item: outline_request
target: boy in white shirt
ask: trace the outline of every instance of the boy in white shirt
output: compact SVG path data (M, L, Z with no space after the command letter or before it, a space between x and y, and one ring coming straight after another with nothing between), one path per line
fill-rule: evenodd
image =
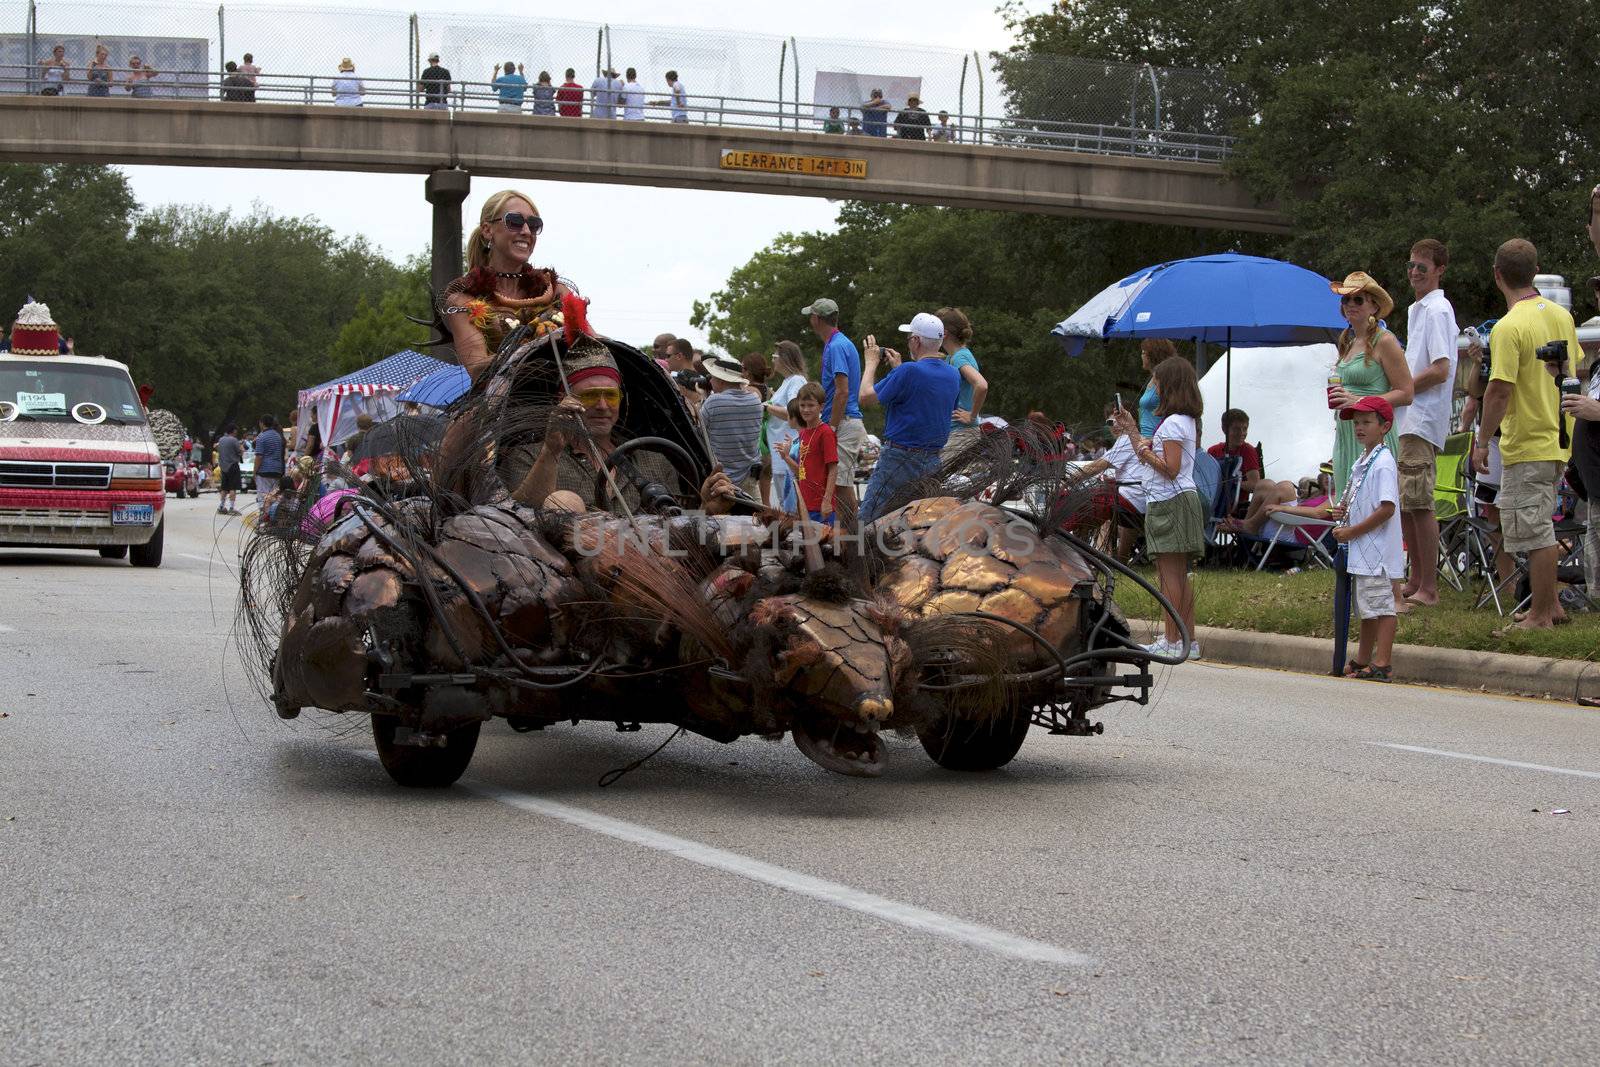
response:
M1383 440L1395 418L1390 404L1381 396L1368 396L1342 411L1341 418L1353 420L1356 439L1366 450L1354 463L1343 499L1334 507L1269 506L1268 512L1284 512L1340 520L1332 536L1347 547L1347 570L1353 579L1353 602L1361 624L1358 650L1345 672L1348 677L1385 682L1391 681L1392 649L1397 627L1394 581L1404 576L1405 564L1399 507L1399 479L1396 459Z

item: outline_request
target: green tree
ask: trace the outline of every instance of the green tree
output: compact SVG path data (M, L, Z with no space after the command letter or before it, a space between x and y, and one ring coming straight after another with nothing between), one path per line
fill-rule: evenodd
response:
M127 363L136 381L155 386L154 405L174 409L193 431L205 433L231 418L252 419L263 411L284 415L294 404L296 390L332 378L343 371L334 354L342 329L362 302L379 314L418 307L396 293L414 291L417 263L398 267L361 240L342 240L315 220L285 219L259 208L242 217L191 205L141 213L124 177L113 169L88 166L12 164L0 168L0 314L8 315L30 296L46 302L79 353L102 355ZM407 342L424 332L416 327Z
M1600 101L1570 86L1572 69L1587 69L1600 59L1600 8L1581 4L1552 19L1530 18L1525 10L1486 0L1350 0L1332 14L1325 7L1286 0L1219 0L1210 4L1173 4L1160 0L1066 0L1039 14L1008 8L1017 45L998 62L1016 108L1031 115L1059 100L1026 75L1035 56L1090 55L1126 62L1208 69L1222 76L1216 91L1240 141L1229 168L1263 199L1277 202L1290 217L1294 232L1278 245L1278 254L1334 277L1363 268L1381 279L1403 305L1406 299L1404 264L1412 241L1426 235L1448 243L1454 265L1445 282L1463 322L1502 312L1489 269L1494 249L1507 237L1526 236L1540 248L1543 269L1573 278L1591 274L1592 255L1580 234L1600 131Z
M1143 389L1133 344L1095 345L1079 358L1067 358L1049 329L1100 288L1146 264L1216 250L1217 234L1169 227L930 207L846 204L841 210L837 231L783 236L732 273L727 286L696 306L695 324L707 331L713 342L734 352L763 350L784 337L799 342L816 370L821 348L797 312L817 296L831 296L840 303L843 329L859 344L868 333L903 352L905 345L896 328L916 312L954 305L967 313L976 327L972 346L992 387L986 411L1013 419L1039 408L1081 430L1096 426L1113 391ZM1242 251L1257 251L1245 238Z
M348 373L407 348L418 349L429 340L431 330L414 321L431 319L430 265L426 257L419 255L409 259L392 286L383 292L375 304L364 295L359 298L353 313L340 330L330 352L336 373Z

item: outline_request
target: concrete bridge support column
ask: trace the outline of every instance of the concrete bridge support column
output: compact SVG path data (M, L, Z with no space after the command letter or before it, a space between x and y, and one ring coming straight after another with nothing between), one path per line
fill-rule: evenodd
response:
M448 283L463 273L463 231L462 206L470 188L470 174L466 169L452 168L432 171L425 181L425 197L433 205L431 285L435 294L441 292Z

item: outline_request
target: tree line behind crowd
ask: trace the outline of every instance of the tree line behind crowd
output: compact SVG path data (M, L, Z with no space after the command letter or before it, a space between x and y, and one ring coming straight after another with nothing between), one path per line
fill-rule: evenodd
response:
M1015 46L995 63L1015 113L1072 122L1084 85L1067 94L1032 57L1062 55L1219 72L1203 91L1164 99L1163 116L1173 128L1231 134L1239 138L1227 169L1263 201L1276 202L1291 221L1291 234L1269 235L921 207L844 206L837 232L784 234L741 267L694 314L715 345L739 354L786 336L805 342L795 311L818 293L836 296L851 336L890 331L911 312L950 304L967 310L976 331L972 344L994 389L984 410L1012 418L1038 407L1077 426L1094 423L1114 388L1143 386L1134 345L1095 346L1070 363L1047 331L1100 288L1144 265L1229 249L1287 259L1335 278L1364 269L1402 297L1409 249L1422 236L1445 241L1452 261L1443 281L1463 325L1503 313L1491 272L1494 250L1509 237L1527 237L1539 248L1542 270L1567 276L1582 320L1595 312L1583 281L1596 272L1582 235L1590 190L1600 179L1600 99L1572 81L1572 72L1600 59L1600 5L1578 5L1551 19L1529 19L1523 10L1476 0L1352 0L1335 10L1283 0L1228 0L1203 6L1155 0L1069 0L1034 15L1015 4L1008 8ZM1404 329L1404 300L1391 325Z
M404 314L423 315L427 309L425 265L398 266L360 239L341 239L315 220L277 217L260 208L245 217L194 205L141 211L123 174L99 165L0 165L0 314L10 316L31 296L46 302L78 354L101 355L127 363L136 382L155 386L153 405L175 411L192 432L208 433L229 419L252 420L263 411L286 415L297 391L413 344L427 331L405 322Z

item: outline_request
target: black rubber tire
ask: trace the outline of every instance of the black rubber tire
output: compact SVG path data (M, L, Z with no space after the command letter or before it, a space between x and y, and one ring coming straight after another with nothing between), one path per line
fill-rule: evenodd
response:
M151 540L142 545L129 546L129 556L132 567L155 568L161 565L164 543L164 520L157 528Z
M128 546L124 545L110 545L106 546L101 546L98 551L101 558L112 560L119 560L125 558L128 553Z
M919 742L935 763L946 769L958 771L990 771L1008 764L1018 753L1031 724L1029 713L1022 711L1005 720L979 723L957 722L944 717L927 727L918 729Z
M446 746L424 748L396 744L394 738L399 722L395 716L373 714L371 718L375 745L382 765L397 784L410 788L441 788L450 786L462 776L472 759L479 736L481 724L475 723L449 732Z

